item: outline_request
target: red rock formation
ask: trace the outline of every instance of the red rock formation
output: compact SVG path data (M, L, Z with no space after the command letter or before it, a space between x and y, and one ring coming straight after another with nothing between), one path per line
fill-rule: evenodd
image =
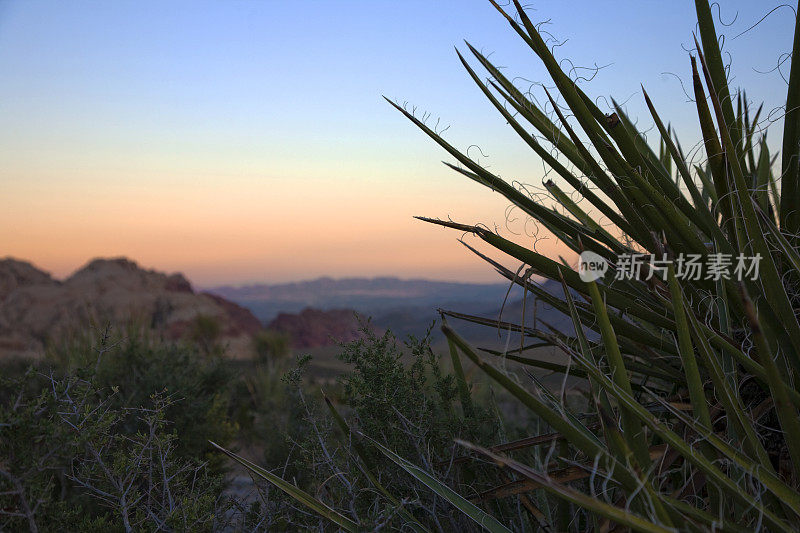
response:
M147 328L170 339L178 339L187 334L198 314L213 317L220 322L223 343L229 345L232 357L247 357L251 355L251 335L260 329L259 321L247 310L218 296L195 294L190 283L180 274L169 275L140 268L135 262L122 258L94 260L61 283L28 263L11 259L0 260L0 357L12 355L37 356L42 354L48 342L53 342L75 331L86 331L90 326L110 323L119 327L135 324Z
M165 288L167 291L178 292L183 292L194 293L193 289L190 283L181 273L176 273L171 275L167 278L167 282Z
M9 258L0 261L0 301L4 300L10 293L16 289L36 285L57 285L58 283L47 273L37 269L30 263Z
M228 327L224 334L231 336L242 335L254 335L263 328L258 319L247 309L220 296L204 292L202 296L209 297L221 307L223 308L231 319L229 322Z
M289 334L293 348L310 348L331 345L341 342L349 342L363 337L359 324L359 316L355 311L346 309L338 309L325 311L312 308L306 308L297 314L281 313L268 325L269 329Z

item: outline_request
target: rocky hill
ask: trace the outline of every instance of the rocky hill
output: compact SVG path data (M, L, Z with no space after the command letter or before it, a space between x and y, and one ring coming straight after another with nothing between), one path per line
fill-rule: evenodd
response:
M305 308L299 313L281 313L269 323L268 329L287 334L290 338L292 347L298 349L313 348L335 344L339 342L348 342L362 338L363 334L360 330L359 318L364 319L354 311L345 309L322 310L311 308Z
M109 323L121 328L134 323L168 339L176 340L188 335L197 317L201 315L212 317L221 325L221 342L228 345L230 355L237 357L248 357L251 350L251 336L261 328L261 324L250 311L217 295L196 292L188 280L180 274L166 274L142 268L132 261L122 258L93 260L65 280L57 280L27 262L8 258L0 260L0 357L17 356L39 357L50 342L55 342L74 332Z

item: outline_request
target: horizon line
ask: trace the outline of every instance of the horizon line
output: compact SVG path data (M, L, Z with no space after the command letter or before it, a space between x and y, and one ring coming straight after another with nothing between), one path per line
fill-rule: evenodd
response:
M315 282L325 280L330 280L335 282L389 280L404 282L444 283L466 285L506 285L509 281L466 281L455 279L439 279L431 277L406 277L400 274L384 274L372 276L367 275L337 276L324 275L301 278L289 281L270 281L266 279L237 282L222 282L210 284L206 283L199 284L195 283L181 270L171 271L143 264L136 260L124 255L95 256L85 261L67 275L57 276L50 271L40 266L31 260L10 255L0 256L0 262L11 261L25 263L59 281L65 281L95 262L100 261L112 262L117 261L126 261L134 264L139 269L156 272L166 275L180 275L186 278L197 291L226 288L239 289L257 286L281 286Z

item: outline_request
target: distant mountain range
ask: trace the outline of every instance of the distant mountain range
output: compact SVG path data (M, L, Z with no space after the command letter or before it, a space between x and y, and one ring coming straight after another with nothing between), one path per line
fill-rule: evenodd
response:
M518 286L509 291L509 283L482 284L434 281L417 279L407 280L391 277L334 279L326 277L310 281L282 284L255 284L235 287L225 286L209 288L208 292L221 296L251 310L263 322L268 325L281 313L301 314L304 309L311 308L325 311L332 310L351 309L372 319L372 323L380 329L389 329L402 338L408 334L421 335L433 321L439 318L438 308L513 322L520 322L523 318L522 292ZM526 323L530 324L536 315L556 327L570 329L569 320L559 312L546 308L540 303L535 314L532 298L528 297L525 315ZM504 342L495 329L457 321L458 330L472 341L494 344ZM547 283L546 290L561 290L554 283Z
M15 355L39 357L50 343L61 341L75 332L87 332L92 324L100 325L110 322L121 327L133 322L167 339L177 340L191 334L199 315L213 317L220 324L223 341L232 357L249 357L253 352L252 336L265 327L288 333L295 349L323 347L339 340L347 341L359 338L357 315L370 318L372 329L377 332L390 330L401 339L410 334L420 337L439 316L439 308L496 320L532 325L534 316L561 330L570 329L570 319L527 298L524 313L520 288L509 289L508 283L480 284L389 278L351 278L337 280L330 278L274 285L260 284L236 287L224 286L197 292L182 274L167 274L145 269L125 258L92 260L65 280L58 280L27 262L8 258L0 260L0 357ZM506 344L519 345L519 335L451 318L452 325L468 340L480 346L499 348ZM543 287L556 293L561 290L558 284L550 283ZM442 342L442 336L438 329L434 331L434 342Z
M374 318L382 314L404 308L408 309L444 307L452 305L466 305L484 308L503 300L508 284L478 284L434 281L417 279L407 280L392 277L335 279L324 277L315 280L273 285L257 284L235 287L230 286L212 287L208 291L247 307L266 324L282 312L296 313L307 307L322 309L351 308Z

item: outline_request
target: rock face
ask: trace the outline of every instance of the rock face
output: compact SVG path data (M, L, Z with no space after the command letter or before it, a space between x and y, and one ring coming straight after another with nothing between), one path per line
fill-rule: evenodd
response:
M120 328L132 324L149 329L172 341L188 335L197 316L204 315L215 318L221 325L221 342L228 345L230 354L235 357L251 356L251 336L262 328L259 321L247 310L218 296L195 292L188 280L180 274L167 275L156 271L143 269L130 260L122 258L93 260L64 281L58 281L29 263L9 258L0 260L0 357L17 356L39 357L50 342L55 342L76 331L86 332L92 325L103 327L107 322Z
M359 324L359 316L355 311L347 309L322 310L311 308L305 308L298 314L281 313L269 323L268 329L288 334L293 348L302 349L331 345L341 342L349 342L363 337Z

